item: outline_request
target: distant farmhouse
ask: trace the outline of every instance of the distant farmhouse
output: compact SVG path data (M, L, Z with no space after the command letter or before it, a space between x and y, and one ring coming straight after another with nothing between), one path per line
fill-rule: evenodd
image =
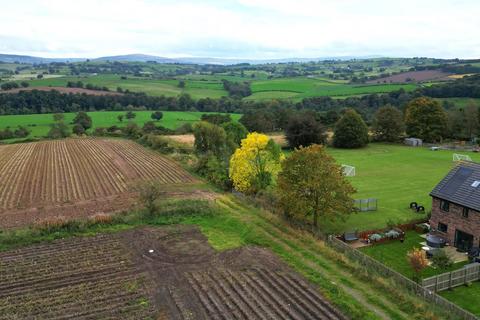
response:
M432 212L430 222L431 228L439 234L443 236L447 242L456 247L461 251L467 252L473 248L478 248L480 245L480 164L472 162L461 162L453 169L446 176L434 189L430 194L432 197Z

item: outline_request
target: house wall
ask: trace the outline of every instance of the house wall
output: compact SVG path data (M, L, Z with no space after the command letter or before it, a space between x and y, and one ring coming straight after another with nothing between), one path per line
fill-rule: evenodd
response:
M437 230L439 222L447 225L448 229L446 235L447 239L452 247L454 244L455 236L455 232L457 229L472 235L474 236L474 247L479 247L480 239L480 212L470 209L468 218L464 218L462 215L463 211L463 207L452 203L450 203L449 212L445 212L440 209L440 204L441 200L437 198L433 198L432 203L432 212L430 222L431 227Z

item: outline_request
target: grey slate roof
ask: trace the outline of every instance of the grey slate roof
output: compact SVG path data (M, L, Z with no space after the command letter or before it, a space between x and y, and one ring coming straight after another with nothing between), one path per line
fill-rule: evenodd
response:
M456 204L480 211L480 184L476 187L472 186L476 180L480 182L480 163L468 162L461 162L447 174L447 176L434 188L430 194L431 196L446 200Z

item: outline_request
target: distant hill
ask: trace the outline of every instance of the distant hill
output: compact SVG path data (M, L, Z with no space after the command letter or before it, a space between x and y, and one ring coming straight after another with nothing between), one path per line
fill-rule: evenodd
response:
M93 61L111 61L138 62L145 62L154 61L158 63L172 63L179 62L174 59L150 55L138 54L128 54L128 55L106 56L93 59L90 60Z
M139 54L128 54L126 55L108 56L90 59L92 61L108 61L131 62L147 62L154 61L158 63L169 63L192 64L207 64L228 65L244 63L254 64L277 63L302 62L332 60L368 59L374 58L378 58L381 56L364 56L360 57L350 56L328 57L310 58L293 58L271 59L253 59L231 58L192 57L170 58L151 55ZM0 62L13 63L15 62L36 64L40 63L61 62L75 62L86 61L88 58L49 58L21 55L0 54Z
M16 63L14 62L22 63L37 64L41 63L62 62L71 62L84 61L87 59L81 58L47 58L31 56L23 55L0 54L0 62L11 63Z

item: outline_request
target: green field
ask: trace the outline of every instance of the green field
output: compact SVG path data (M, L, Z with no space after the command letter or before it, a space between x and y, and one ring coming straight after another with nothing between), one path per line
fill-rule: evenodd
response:
M9 127L13 129L20 125L26 127L31 131L30 138L38 138L46 136L53 122L53 118L52 114L33 114L31 115L12 115L0 116L0 130ZM183 112L163 111L163 118L156 124L171 129L175 129L186 123L192 123L200 120L203 113L197 112ZM115 125L119 127L125 126L129 121L125 119L121 123L117 118L118 115L124 115L125 111L105 111L103 112L88 112L92 119L93 124L93 128L100 127L109 127ZM146 122L151 120L152 111L135 111L136 116L132 121L141 126ZM70 123L75 116L75 113L64 113L66 123ZM239 114L231 114L232 120L237 120L242 116Z
M328 80L324 78L314 78L300 77L272 79L268 80L265 75L260 74L254 78L220 74L216 75L192 75L176 77L185 81L185 88L178 88L178 79L160 80L154 80L149 78L128 76L126 80L121 79L120 75L103 74L99 75L77 76L55 76L51 78L29 80L30 87L47 86L60 86L65 87L68 81L78 81L102 87L106 87L113 91L120 87L135 92L144 92L149 95L156 96L177 96L183 93L190 94L194 99L207 98L218 98L229 95L223 88L222 79L241 82L251 81L252 95L244 99L251 100L282 99L292 99L297 100L308 97L323 96L342 97L374 93L385 93L403 88L408 92L418 87L414 84L351 85L342 80Z
M456 288L452 290L448 290L440 292L440 295L467 310L480 317L480 305L479 301L480 293L480 282L476 280L470 287L462 286Z
M355 166L357 176L348 178L359 192L353 197L357 199L370 198L378 198L378 211L357 213L350 216L346 222L337 222L333 224L324 221L324 226L333 231L340 232L350 230L366 230L384 227L389 220L397 223L415 219L424 218L426 214L417 214L409 209L409 204L414 201L424 206L427 212L431 210L431 201L429 194L434 187L448 172L453 166L452 157L453 151L431 151L427 148L416 148L398 145L370 144L367 148L350 150L329 148L328 151L339 163ZM480 154L468 153L474 161L480 161Z
M392 84L370 85L354 85L346 83L346 81L334 81L321 78L283 78L270 80L252 82L251 86L253 94L245 99L254 100L258 100L280 98L291 98L297 100L308 97L323 96L340 97L376 93L385 93L403 88L407 91L412 91L418 87L414 84Z

